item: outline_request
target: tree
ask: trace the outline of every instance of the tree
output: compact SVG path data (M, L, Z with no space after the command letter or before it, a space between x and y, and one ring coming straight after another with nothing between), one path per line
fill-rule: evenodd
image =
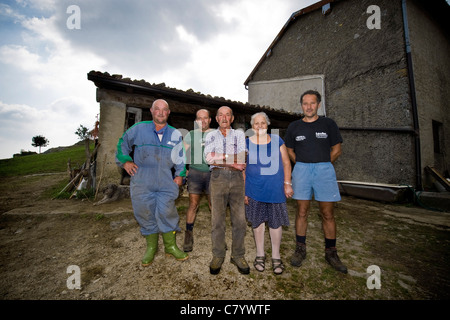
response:
M41 147L45 147L49 144L49 140L44 137L40 135L36 136L35 135L32 139L32 146L37 147L39 147L39 153L41 153Z
M84 140L88 140L90 137L90 132L88 128L83 126L84 125L80 125L78 129L76 130L75 134L78 135L79 139L83 141Z

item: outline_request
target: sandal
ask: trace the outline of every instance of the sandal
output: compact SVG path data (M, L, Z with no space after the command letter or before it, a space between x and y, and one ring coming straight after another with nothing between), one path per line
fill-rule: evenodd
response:
M266 260L265 256L257 256L255 259L253 264L256 270L260 272L263 272L265 269L265 260ZM257 266L261 267L263 269L258 269Z
M285 267L284 266L283 261L282 263L281 259L272 259L272 265L273 273L276 275L281 275L283 272ZM281 271L280 272L276 272L277 269L281 269Z

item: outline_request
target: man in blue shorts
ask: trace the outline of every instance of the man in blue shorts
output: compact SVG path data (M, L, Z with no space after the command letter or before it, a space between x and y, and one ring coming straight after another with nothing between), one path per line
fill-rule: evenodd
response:
M298 209L295 222L296 236L296 249L291 259L291 264L299 268L306 257L306 242L307 218L312 197L319 203L319 208L322 218L322 224L325 240L325 259L336 270L343 273L347 273L347 268L339 259L336 248L336 225L334 217L334 203L341 200L333 163L341 155L341 145L343 141L337 125L331 118L319 117L317 112L321 101L321 95L316 91L309 90L302 94L300 101L304 115L302 119L292 122L288 127L285 138L285 142L291 161L295 163L292 175L292 181L294 193L293 198L297 200Z

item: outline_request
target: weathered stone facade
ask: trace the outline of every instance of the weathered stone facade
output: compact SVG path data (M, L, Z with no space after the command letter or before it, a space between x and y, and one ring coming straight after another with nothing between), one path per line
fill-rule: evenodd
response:
M424 11L423 6L415 2L407 3L412 51L412 61L414 69L417 102L418 106L418 118L420 131L422 166L432 166L438 169L442 173L450 169L450 115L450 40L450 32L447 24L447 30L441 28L433 14ZM436 141L433 137L433 123L437 124L440 141ZM424 178L424 186L430 185L433 179L425 173ZM450 12L447 5L447 10L442 12L447 22ZM440 144L440 152L435 152L434 148L436 143Z
M259 99L252 96L252 83L317 75L322 75L326 115L336 121L340 128L344 140L342 155L335 164L338 179L377 183L406 184L421 188L424 166L434 166L443 172L449 168L449 161L433 151L432 119L442 124L442 137L449 136L450 124L448 113L450 65L449 35L443 30L441 21L433 20L433 8L424 7L416 1L406 1L406 15L409 26L406 33L410 36L412 52L412 64L408 60L405 37L404 10L401 0L342 0L338 1L323 1L293 15L253 71L245 83L249 88L249 104ZM373 13L367 10L373 4L380 8L380 29L370 29L366 23ZM416 96L419 121L418 128L414 122L415 108L412 101ZM450 151L450 141L441 141L443 154ZM298 100L302 92L291 92L297 99L297 112L301 110ZM324 14L320 8L328 2L331 10ZM411 90L411 75L415 79L416 91ZM276 108L287 109L282 106L271 105Z

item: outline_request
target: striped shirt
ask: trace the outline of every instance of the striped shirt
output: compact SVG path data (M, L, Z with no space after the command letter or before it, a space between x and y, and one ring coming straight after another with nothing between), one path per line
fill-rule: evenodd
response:
M205 147L204 152L205 158L207 154L214 152L222 154L238 154L246 151L245 135L243 131L238 129L229 129L227 136L225 138L219 129L216 129L208 134L205 139ZM210 165L211 169L218 166Z

